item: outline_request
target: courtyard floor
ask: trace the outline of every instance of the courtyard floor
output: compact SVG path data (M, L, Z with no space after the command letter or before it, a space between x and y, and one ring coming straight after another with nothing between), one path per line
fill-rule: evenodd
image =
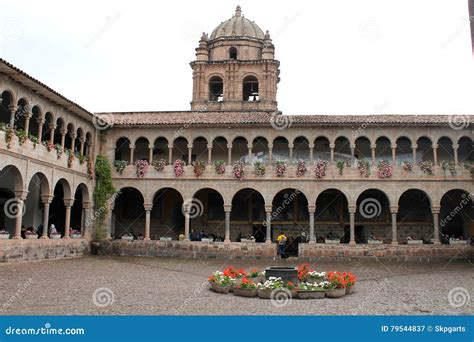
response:
M216 294L207 289L207 277L213 272L230 264L248 270L255 267L262 269L272 265L298 265L298 261L238 260L199 260L168 258L130 257L92 257L7 264L0 265L0 315L127 315L338 315L441 315L474 314L474 306L470 297L474 290L474 266L469 260L431 263L409 262L391 262L371 260L342 261L325 259L312 264L319 271L337 270L354 272L358 277L357 292L339 299L303 300L294 299L285 306L276 308L270 300Z

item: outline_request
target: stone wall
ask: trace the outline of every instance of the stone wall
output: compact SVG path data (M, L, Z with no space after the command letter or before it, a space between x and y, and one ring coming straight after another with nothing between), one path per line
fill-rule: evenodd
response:
M90 245L88 241L84 239L56 240L4 240L0 241L0 262L28 261L50 259L59 259L67 257L80 257L89 254L90 249Z

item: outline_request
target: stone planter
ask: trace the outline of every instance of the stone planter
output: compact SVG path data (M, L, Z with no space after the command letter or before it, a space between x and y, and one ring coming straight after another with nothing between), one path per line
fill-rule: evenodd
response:
M305 282L312 283L319 283L325 280L325 278L323 277L310 277L306 278Z
M368 244L371 245L376 245L383 244L383 241L381 240L368 240Z
M346 292L346 289L344 288L338 288L330 290L329 290L325 292L326 297L331 298L339 298L345 296Z
M407 240L407 244L412 245L421 245L423 244L423 240Z
M132 241L134 239L133 236L125 236L121 237L121 240Z
M325 239L325 243L328 244L340 244L340 239Z
M321 290L323 291L318 291L302 290L298 290L297 293L299 298L302 299L321 299L325 297L325 292L327 291Z
M230 291L232 286L231 285L227 285L223 286L213 283L210 284L210 289L215 292L218 293L224 294L228 294Z
M213 242L213 239L207 238L202 238L201 241L204 242Z
M255 240L249 239L241 239L241 242L246 243L255 243Z
M30 235L25 235L25 238L28 239L38 239L38 235L36 234L28 234Z
M267 280L271 277L277 277L281 278L284 283L285 284L286 284L291 281L293 284L297 285L298 283L298 272L296 268L294 267L283 267L285 266L280 267L276 266L277 267L270 267L266 268L265 273L265 279Z
M172 238L170 237L160 237L159 240L162 241L172 241Z
M73 239L80 239L82 237L81 234L72 234L69 236Z
M52 235L51 234L50 239L55 239L56 240L61 239L61 235L59 234L54 234L56 235Z
M347 286L346 289L346 295L349 294L351 294L355 292L355 285L351 285L353 286Z
M0 234L0 240L8 240L10 236L10 234Z
M258 292L257 288L253 289L244 288L234 287L233 290L234 295L244 297L248 297L250 298L257 297Z
M468 244L468 240L460 240L450 239L449 242L450 245L466 245Z
M258 297L264 299L269 299L271 298L271 294L273 290L274 289L258 289Z
M258 283L263 282L263 281L262 277L258 276L260 277L248 277L246 278L253 282L257 284Z

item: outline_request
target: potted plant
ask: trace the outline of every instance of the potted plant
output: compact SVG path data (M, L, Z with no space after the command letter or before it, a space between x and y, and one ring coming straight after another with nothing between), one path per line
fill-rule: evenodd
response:
M277 289L282 289L284 285L282 279L279 277L268 277L270 278L263 283L260 283L257 285L258 289L258 297L264 299L270 299L273 291Z
M197 161L193 162L193 171L195 176L198 177L202 175L204 173L205 169L205 162L203 161Z
M326 174L326 169L328 162L325 160L320 160L315 163L315 171L314 169L315 175L317 180L321 180Z
M161 241L172 241L172 238L167 236L163 236L158 239Z
M224 160L217 160L213 163L214 165L216 174L220 175L225 173L225 164Z
M247 278L247 276L242 277L242 281L238 284L234 286L233 291L234 295L245 297L256 297L258 293L257 286L258 285L251 280Z
M276 176L279 177L283 177L285 175L286 171L286 162L284 161L276 161Z
M304 176L307 170L306 165L304 160L298 160L297 164L297 168L296 175L299 177Z
M401 165L402 165L402 166L404 170L409 172L413 170L413 163L407 160L404 160Z
M7 148L10 149L11 147L11 143L14 133L13 127L12 129L10 126L11 125L6 125L5 136L5 141L7 145Z
M240 161L235 161L233 164L233 172L234 178L238 179L239 181L243 181L244 177L244 168L245 164L244 162L239 160Z
M311 284L318 283L319 283L326 280L326 272L324 272L310 271L305 278L305 281L308 283L313 283Z
M247 278L255 283L258 283L264 280L264 272L261 272L254 268L249 272L247 274Z
M343 160L340 160L336 161L336 166L339 172L339 175L343 175L343 171L345 166L345 162Z
M9 239L10 235L11 234L7 231L3 229L1 230L0 231L0 240L5 240Z
M60 159L63 154L64 151L61 145L60 144L56 144L55 147L56 152L57 156L57 159Z
M50 239L54 239L56 240L61 239L61 234L59 233L54 233L50 235Z
M162 172L164 169L167 163L165 159L160 159L158 160L153 162L153 165L156 171L157 170L158 172Z
M355 284L357 280L357 278L353 273L349 272L344 272L343 275L346 285L346 294L350 294L354 292L355 290Z
M17 138L18 136L19 144L20 146L28 140L28 137L26 133L23 129L18 129L16 132Z
M122 175L124 170L128 164L127 161L123 160L116 160L114 163L115 170L121 175Z
M429 175L433 175L433 163L430 161L420 161L418 164L420 168L421 171L424 171L422 172Z
M67 152L67 165L69 169L70 167L71 169L72 165L74 159L74 155L73 151L68 149Z
M179 177L184 174L184 170L185 162L182 160L178 159L174 161L173 167L174 173L176 177Z
M299 298L302 299L321 299L325 297L326 290L326 286L330 283L327 281L323 281L318 283L303 282L298 285L297 292Z
M138 178L143 178L146 174L148 170L149 164L147 160L145 160L141 159L143 160L138 160L135 164L137 169L136 172L137 179Z
M252 236L248 238L241 238L240 242L241 240L241 242L250 243L255 243L255 238Z
M302 265L298 265L297 269L298 273L298 279L300 282L304 282L306 281L308 277L310 272L313 272L313 270L311 269L309 264L300 264Z
M330 237L326 237L325 239L325 243L328 244L340 244L340 238L336 236L332 236Z
M383 179L392 177L393 169L392 165L387 161L385 160L380 160L377 165L377 173L378 177Z
M38 234L36 232L29 230L28 229L25 233L25 238L28 239L38 239Z
M406 238L407 244L414 245L418 245L423 244L423 240L421 239L413 239L413 238L409 236Z
M325 287L329 291L326 291L326 296L330 298L339 298L345 295L346 293L346 284L345 280L343 276L340 272L334 271L332 272L328 272L327 275L327 280L328 282Z
M211 290L218 293L227 294L229 293L232 287L235 283L235 279L229 276L224 274L224 272L216 271L213 275L208 278L209 285Z
M362 177L367 178L370 176L370 165L368 161L366 160L359 160L358 162L358 166L359 172Z
M444 176L448 175L447 174L448 169L449 171L452 176L456 176L457 172L456 171L456 166L454 162L452 160L451 162L445 161L441 161L440 165L443 170Z
M121 238L123 240L129 241L133 241L134 239L133 235L128 233L124 233Z
M83 236L81 236L81 232L78 230L72 230L70 234L70 237L73 239L79 239Z
M264 163L260 161L255 161L254 166L256 175L259 176L264 176L266 172L266 167Z

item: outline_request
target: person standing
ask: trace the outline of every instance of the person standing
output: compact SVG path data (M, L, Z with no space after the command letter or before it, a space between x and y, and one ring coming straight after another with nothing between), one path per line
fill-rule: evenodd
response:
M287 237L280 231L277 238L279 253L281 258L284 258L285 256L285 250L287 241Z

